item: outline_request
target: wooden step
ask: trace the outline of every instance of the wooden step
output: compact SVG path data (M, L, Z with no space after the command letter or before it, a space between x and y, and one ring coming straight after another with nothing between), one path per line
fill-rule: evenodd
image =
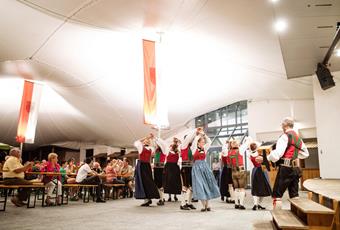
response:
M300 210L305 213L309 213L326 214L333 214L335 213L334 210L328 208L324 206L309 199L305 198L301 198L297 199L289 199L290 203Z
M283 229L308 229L308 226L307 226L296 216L289 210L274 210L270 213L272 214L274 223L276 224L278 228Z

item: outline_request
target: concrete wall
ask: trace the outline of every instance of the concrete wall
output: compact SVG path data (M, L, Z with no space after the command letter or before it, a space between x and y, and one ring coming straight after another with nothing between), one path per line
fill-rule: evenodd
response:
M250 136L259 141L267 141L276 140L280 135L282 133L281 128L281 123L284 118L288 116L292 117L296 120L295 127L300 133L303 138L311 138L316 137L316 131L314 107L314 99L307 99L305 100L270 100L256 101L248 102L248 116L249 132Z
M317 130L318 146L319 151L320 173L322 178L335 178L340 179L340 170L339 166L340 152L340 148L339 144L340 140L340 133L339 135L340 127L340 72L333 74L337 85L334 87L325 91L322 90L316 77L314 78L313 85L315 105L315 109Z

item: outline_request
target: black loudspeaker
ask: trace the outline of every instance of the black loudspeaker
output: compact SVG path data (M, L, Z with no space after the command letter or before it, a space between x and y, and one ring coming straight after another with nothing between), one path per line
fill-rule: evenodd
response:
M335 81L334 83L333 77L330 72L328 68L324 65L322 63L318 63L317 67L316 74L320 83L322 89L325 90L329 89L330 88L335 86Z
M126 151L125 147L124 149L123 147L120 152L121 157L122 156L125 155Z

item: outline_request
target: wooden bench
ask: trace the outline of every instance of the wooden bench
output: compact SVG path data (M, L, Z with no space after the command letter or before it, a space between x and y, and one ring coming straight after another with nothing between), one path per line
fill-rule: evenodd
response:
M112 199L118 199L118 194L115 195L116 192L118 188L125 188L125 184L104 184L105 195L105 199L108 200L109 198L109 194L111 189L113 190L112 193ZM106 189L108 188L109 190Z
M92 189L98 187L98 185L79 184L78 184L64 184L62 188L62 204L68 204L69 196L69 189L72 188L83 188L84 190L83 201L84 203L88 203L90 199L90 194L89 189ZM66 200L66 202L64 202L64 197ZM65 193L66 191L66 195L65 197ZM94 196L93 199L94 201Z
M289 200L291 204L291 211L296 215L305 223L312 229L314 228L317 229L330 229L330 228L332 224L334 214L334 210L328 208L309 199L304 198L301 198L297 199L289 199Z
M304 181L303 186L309 191L308 198L319 204L334 210L334 212L331 229L340 230L340 179L311 179Z
M278 229L282 230L286 230L305 229L309 229L307 225L306 225L295 215L289 210L275 210L271 212L273 219L274 224Z
M3 205L3 207L0 211L5 211L6 209L7 200L8 196L8 190L11 189L28 188L32 188L34 193L34 197L33 206L30 205L31 201L31 199L30 199L32 191L30 190L28 194L27 208L35 208L37 197L37 196L39 193L41 191L43 195L43 199L44 199L45 189L45 185L42 183L34 183L31 185L8 185L0 184L0 190L1 188L4 192L4 199L0 201Z

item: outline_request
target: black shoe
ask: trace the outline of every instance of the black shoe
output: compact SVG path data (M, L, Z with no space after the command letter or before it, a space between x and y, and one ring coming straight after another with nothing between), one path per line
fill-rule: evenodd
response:
M163 200L159 200L157 203L158 206L163 206L164 204Z
M167 201L170 202L172 201L170 196Z
M191 204L186 204L186 206L190 208L191 209L197 210L196 209L196 207Z
M252 209L253 210L255 210L253 211L257 210L258 206L256 205L254 205Z
M265 210L267 208L260 206L262 205L257 205L257 208L260 210Z
M209 207L205 209L207 210L205 211L211 211L211 208Z
M129 198L132 198L133 196L133 192L131 191L130 190Z
M182 210L190 210L190 209L187 205L187 204L183 206L181 204L180 209Z
M240 205L239 208L241 210L245 210L246 208L242 205Z
M234 201L233 201L228 198L226 199L226 203L232 204L236 202Z
M177 196L175 194L174 199L176 203L178 200Z
M202 208L201 211L202 212L204 212L208 210L206 208Z
M96 203L105 203L107 201L100 199L102 198L97 198Z
M198 200L192 199L192 202L198 202Z
M224 196L221 196L221 201L224 201ZM226 200L227 201L227 200ZM228 203L228 202L227 203Z
M235 209L239 209L240 207L240 205L235 205Z
M141 206L144 207L148 207L151 203L152 205L152 201L150 200L149 200L148 201L142 204Z

